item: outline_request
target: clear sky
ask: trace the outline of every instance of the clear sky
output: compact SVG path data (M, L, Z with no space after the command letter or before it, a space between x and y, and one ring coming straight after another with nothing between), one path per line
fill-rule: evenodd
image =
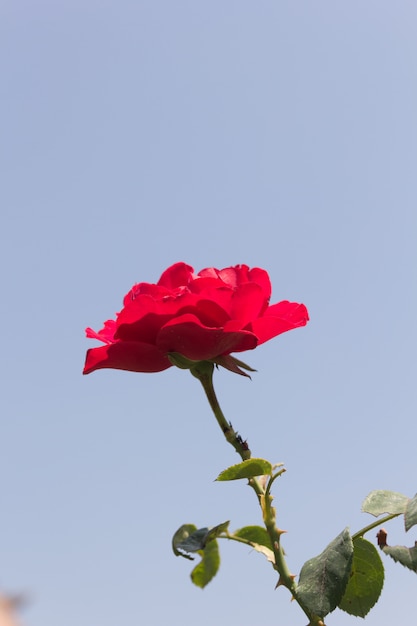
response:
M417 5L414 0L218 1L1 0L0 5L0 105L2 325L0 591L28 593L29 605L20 615L23 626L191 626L277 624L305 625L305 618L284 589L274 590L275 574L261 555L223 541L221 572L203 592L189 581L190 563L171 554L171 535L184 522L208 527L230 519L232 528L262 522L254 496L244 483L215 483L218 473L239 459L223 440L196 379L178 368L151 375L102 370L82 377L85 350L95 344L84 337L85 326L99 327L121 307L123 296L137 280L154 282L172 262L185 261L197 269L242 264L267 268L273 284L273 302L286 299L304 302L310 310L310 325L282 336L241 357L258 370L251 381L221 370L214 381L226 415L249 443L255 456L286 462L287 471L275 489L279 525L288 530L284 544L294 573L347 526L356 531L374 519L359 512L363 498L374 488L387 488L412 496L417 492L416 420L417 58ZM414 625L416 575L386 560L386 582L381 601L365 621L371 626ZM415 544L415 528L405 535L400 522L388 525L388 543ZM328 617L329 626L353 624L356 619L338 612Z

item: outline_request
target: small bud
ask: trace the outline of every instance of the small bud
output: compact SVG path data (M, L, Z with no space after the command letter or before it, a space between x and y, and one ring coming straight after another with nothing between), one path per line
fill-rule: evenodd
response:
M382 549L386 546L387 546L387 533L385 529L383 528L377 533L376 537L377 537L378 546Z

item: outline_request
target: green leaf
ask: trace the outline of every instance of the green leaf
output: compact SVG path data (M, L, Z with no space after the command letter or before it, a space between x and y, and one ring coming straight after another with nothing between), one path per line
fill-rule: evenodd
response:
M409 499L408 497L402 494L395 492L383 490L375 490L367 496L362 505L362 511L371 514L376 517L382 514L401 514L405 512Z
M207 544L204 550L198 552L203 557L199 564L195 567L191 573L192 582L198 587L203 588L211 581L218 571L220 564L220 557L217 540L214 539Z
M189 553L198 552L205 549L208 543L216 539L221 534L226 531L230 522L228 521L211 528L204 528L198 529L193 525L188 524L183 526L178 529L173 538L173 549L176 556L183 556L186 558L192 558L184 553Z
M233 535L249 541L252 548L263 555L273 564L275 564L275 556L272 548L272 544L269 536L267 532L263 527L257 526L246 526L234 532Z
M215 539L222 534L227 531L230 521L226 521L226 522L220 524L210 529L207 535L206 541L206 545L209 541L211 541Z
M209 532L209 528L202 528L197 530L188 536L181 542L177 543L176 547L178 550L182 550L186 552L197 552L205 548L207 541L207 537Z
M377 602L381 593L384 581L384 568L380 557L378 551L373 544L361 537L354 539L353 546L354 549L352 566L346 590L340 603L339 608L351 615L364 618L370 610Z
M173 536L172 543L174 554L192 560L194 559L187 553L192 552L196 552L201 556L201 560L191 573L191 578L194 584L203 589L212 579L216 574L220 565L220 558L218 544L216 538L221 534L227 530L229 523L228 521L211 528L205 528L197 529L195 525L190 524L186 524L180 527Z
M407 568L417 572L417 545L411 548L407 548L406 546L391 546L386 545L382 549L384 553L389 555L395 561L400 563Z
M227 481L253 477L263 475L272 475L272 464L263 459L251 458L228 468L220 473L216 480L219 481Z
M233 535L244 539L252 543L258 544L266 547L272 550L272 545L270 537L268 533L265 528L258 526L246 526L239 529L234 532Z
M190 524L185 524L180 527L175 533L172 539L172 545L173 551L176 556L181 556L190 560L193 560L193 558L179 549L179 547L183 542L187 540L189 536L193 534L197 529L196 525Z
M323 618L337 607L341 600L347 585L351 569L353 554L353 543L349 531L345 528L325 549L322 553L306 562L301 569L298 587L295 595L316 616Z
M266 557L268 561L272 563L274 566L275 562L275 556L273 550L263 545L256 543L252 543L251 545L253 549Z
M251 378L243 369L253 372L257 371L255 370L243 362L230 355L223 355L212 360L218 366L222 366L232 372Z
M405 524L405 530L407 531L413 526L417 524L417 494L410 500L409 500L405 514L404 520Z

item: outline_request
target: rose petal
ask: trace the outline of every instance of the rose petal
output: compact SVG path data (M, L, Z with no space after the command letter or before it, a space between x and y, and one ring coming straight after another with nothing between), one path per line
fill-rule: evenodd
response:
M147 283L139 283L134 285L130 291L125 295L123 303L124 307L129 307L139 297L145 295L152 297L155 300L161 300L168 295L172 295L172 291L165 287L153 284Z
M187 286L194 276L194 269L190 266L182 262L178 262L163 272L157 284L171 289L176 289L179 287Z
M211 327L222 327L229 321L230 317L226 310L215 301L203 299L199 300L193 310L187 311L183 311L183 313L189 312L194 314L204 326Z
M177 352L193 360L209 360L224 354L254 349L258 343L255 335L251 332L244 330L229 332L216 328L210 328L202 325L198 318L191 314L185 314L168 322L161 330L157 338L157 345L162 352Z
M86 328L85 333L86 331L86 337L96 339L105 343L113 343L114 339L114 335L116 331L116 322L113 320L107 320L104 324L102 329L97 332L90 328Z
M87 351L85 364L83 374L88 374L96 370L106 368L118 369L137 372L157 372L162 371L170 367L171 363L168 359L159 349L152 345L138 342L117 342L112 344L90 349Z
M116 332L115 337L117 340L125 342L141 342L154 344L162 326L163 326L172 319L171 315L162 316L153 313L149 313L137 321L129 324L121 324Z
M266 311L263 317L261 317L248 324L246 328L254 333L258 338L258 344L261 344L282 333L306 325L309 318L306 307L302 304L283 301L269 307Z
M204 278L199 278L190 283L190 289L196 296L198 302L203 300L212 302L221 307L226 312L229 318L232 310L232 301L235 291L223 283L223 281Z
M198 295L190 293L184 293L175 298L170 297L157 301L147 295L140 295L119 313L117 320L117 329L114 336L116 340L131 341L142 341L146 343L155 343L157 333L170 319L175 318L184 313L193 312L199 317L201 312L202 322L208 325L211 321L214 314L221 320L227 319L227 314L214 303L205 306L204 302L199 302ZM213 321L213 326L217 324Z
M245 283L236 289L232 296L230 317L241 321L243 327L252 320L259 317L267 307L267 301L265 300L264 293L261 287L254 283Z
M219 277L228 285L234 288L238 287L238 286L248 282L248 273L249 267L246 265L237 265L237 266L225 268L219 271Z
M206 268L197 273L197 277L207 277L211 278L218 279L219 270L215 268Z
M298 325L304 326L309 320L309 317L306 305L295 302L290 302L285 300L268 307L264 314L266 316L281 317L291 319ZM297 324L300 320L301 324Z
M269 302L271 295L272 288L269 276L265 269L257 268L252 268L249 272L249 279L260 286L263 291L265 300Z

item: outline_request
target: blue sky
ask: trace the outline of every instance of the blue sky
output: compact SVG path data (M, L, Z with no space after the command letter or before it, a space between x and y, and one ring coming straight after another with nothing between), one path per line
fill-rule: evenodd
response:
M269 623L304 624L304 616L282 588L274 592L275 574L261 556L234 545L222 544L222 567L216 579L202 592L189 582L190 564L171 555L171 534L184 522L209 527L230 518L232 528L261 521L253 493L243 484L213 482L220 471L238 459L223 441L196 380L176 368L153 376L103 370L82 378L85 350L95 344L83 337L86 325L97 329L120 308L123 296L136 281L154 282L168 265L181 259L199 269L244 263L267 268L273 284L273 302L286 299L304 302L310 310L310 325L278 338L243 356L258 371L250 381L220 370L214 382L224 411L257 455L286 464L287 472L275 489L279 525L288 530L284 544L294 574L347 525L354 532L372 520L360 512L361 501L372 489L387 488L413 496L416 491L416 311L417 5L412 1L227 2L64 0L60 2L5 0L0 5L0 75L1 259L3 298L2 419L0 571L1 591L26 591L31 602L21 616L23 626L133 626L237 624ZM367 618L368 625L409 624L414 605L415 575L385 560L387 578L381 601ZM414 545L415 534L394 521L388 528L388 542ZM328 625L343 626L356 620L339 612L329 616Z

